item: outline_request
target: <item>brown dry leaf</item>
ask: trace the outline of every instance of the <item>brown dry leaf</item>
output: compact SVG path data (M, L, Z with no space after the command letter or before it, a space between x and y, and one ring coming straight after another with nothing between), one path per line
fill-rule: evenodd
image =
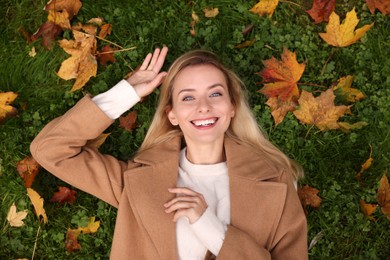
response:
M97 57L98 60L101 65L106 65L108 61L109 62L115 63L116 61L116 57L115 59L114 54L116 50L116 48L113 48L109 45L105 45L98 54Z
M101 25L102 27L103 22L104 22L102 18L98 17L90 19L87 23L89 24L93 23L100 27Z
M380 181L377 193L377 199L378 203L381 207L381 210L384 215L390 220L390 190L388 178L387 177L385 172L382 177Z
M90 23L84 24L79 23L76 25L72 26L72 30L75 31L81 31L91 35L96 36L98 29L98 27L94 24Z
M76 196L77 192L67 187L62 186L58 186L58 192L55 192L50 200L50 202L56 202L73 204L76 199L75 194Z
M94 148L97 150L98 150L101 145L102 145L110 134L111 133L105 134L103 133L101 134L96 138L92 140L90 140L87 142L87 146Z
M372 23L369 25L365 25L355 31L355 27L358 25L359 21L356 14L355 9L354 9L347 13L346 17L342 24L340 24L340 19L338 15L333 11L329 18L329 22L326 27L326 33L319 33L320 37L330 45L338 47L345 47L350 45L356 42L362 38L368 30L372 27L374 23Z
M55 23L63 29L70 29L71 27L69 16L69 14L65 11L61 12L57 12L53 10L49 10L48 13L48 21Z
M17 207L16 209L15 203L13 203L10 208L7 215L7 220L11 227L20 227L24 225L24 223L23 221L26 217L28 213L27 214L27 210L19 211L17 213Z
M124 128L125 130L130 132L130 131L136 127L137 111L131 111L125 116L121 116L119 119L119 127Z
M335 7L336 0L313 0L313 4L311 9L306 11L314 21L315 24L320 23L323 21L328 22L330 14L334 11Z
M66 39L59 41L59 45L64 49L64 51L72 56L62 62L61 66L57 74L60 77L65 80L76 79L71 91L75 91L83 87L88 81L91 77L96 76L97 70L97 63L96 59L94 55L96 51L96 39L94 35L84 33L79 31L73 30L73 33L75 40L66 40Z
M344 103L352 103L360 100L365 98L366 97L362 92L357 89L351 87L354 77L350 75L348 75L348 76L340 78L337 83L338 84L331 88L334 90L334 93L338 99Z
M349 107L343 105L341 106L335 106L334 102L335 96L332 89L328 89L327 91L321 93L320 97L315 97L310 93L304 90L302 92L300 97L298 101L299 105L299 109L294 111L294 115L298 118L301 123L307 124L311 124L316 126L322 131L341 128L340 127L337 121L341 117L349 111Z
M360 171L356 174L355 179L358 179L356 180L361 181L361 174L366 170L371 167L373 161L372 154L372 147L370 144L370 153L369 157L362 165Z
M31 156L27 156L16 164L17 170L20 176L24 181L25 187L27 188L31 188L32 184L33 183L36 176L39 172L41 167L37 161Z
M378 205L376 204L369 204L364 201L365 200L360 200L359 202L361 210L365 217L369 219L370 220L375 221L375 218L372 216L371 216L376 210Z
M2 124L6 118L8 118L17 114L17 109L10 105L17 97L19 95L13 92L0 92L0 124Z
M305 185L304 187L300 188L298 188L298 195L302 205L304 209L306 214L307 214L306 207L309 206L315 208L319 208L321 204L322 199L317 195L319 192L319 190L315 188Z
M98 36L103 39L105 39L106 36L111 34L112 30L112 25L110 24L105 24L101 26L101 29Z
M287 101L282 101L276 97L272 97L267 100L266 104L270 107L271 111L271 113L274 119L275 125L276 126L282 122L286 114L295 110L297 105L298 105L297 101L293 100Z
M47 11L54 10L52 11L58 12L62 12L66 11L69 15L69 19L72 19L79 11L82 6L82 4L80 0L51 0L46 4L45 9Z
M27 194L31 201L33 205L35 210L35 214L36 214L39 220L41 216L42 216L44 223L47 223L48 219L44 208L43 207L44 201L41 197L36 191L31 188L27 188Z
M267 15L271 18L279 2L279 0L260 0L259 2L252 7L249 11L256 14L260 16L264 16Z
M219 13L219 9L217 8L205 8L202 10L204 13L205 17L209 18L213 18L217 16Z
M81 231L78 229L68 229L66 234L65 245L67 252L71 253L74 251L79 250L81 249L81 245L78 242L78 237Z
M190 28L191 26L190 33L193 37L194 36L196 35L195 26L196 24L199 20L199 18L197 14L193 11L192 12L192 21L190 23Z
M386 15L390 13L390 1L388 0L366 0L366 3L369 9L372 14L376 11L374 10L377 9L384 15Z
M42 43L41 43L44 48L48 50L52 49L52 43L58 35L62 33L63 31L61 27L53 22L47 21L47 22L40 26L40 27L31 37L31 41L35 41L40 37L42 37Z

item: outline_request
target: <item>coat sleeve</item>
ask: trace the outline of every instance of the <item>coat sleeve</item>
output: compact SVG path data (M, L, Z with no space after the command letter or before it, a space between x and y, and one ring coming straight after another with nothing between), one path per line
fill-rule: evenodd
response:
M308 259L307 236L307 224L306 219L290 174L283 172L279 181L287 184L287 194L285 200L285 205L275 233L271 239L270 248L266 248L261 246L250 236L245 232L233 226L229 225L225 237L225 239L217 259L301 259L305 260Z
M123 182L123 173L127 166L125 162L120 161L111 156L101 154L94 148L87 145L87 141L94 139L100 135L105 129L113 123L113 120L107 117L96 104L92 101L90 96L85 96L72 108L63 115L55 119L45 126L33 141L30 146L30 150L32 155L37 161L41 165L48 171L60 179L75 187L93 195L116 207L122 192Z

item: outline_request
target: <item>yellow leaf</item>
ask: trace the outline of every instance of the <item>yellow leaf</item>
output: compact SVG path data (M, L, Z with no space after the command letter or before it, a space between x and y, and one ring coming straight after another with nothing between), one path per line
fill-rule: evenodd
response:
M23 221L26 217L28 213L27 214L27 210L25 210L17 212L17 210L15 204L16 203L13 203L10 208L7 215L7 219L11 227L20 227L24 225L24 223Z
M92 140L90 140L87 142L87 146L92 147L96 149L97 149L104 143L106 139L110 134L111 133L106 134L102 133L104 134L101 134L96 138Z
M31 51L28 52L28 55L31 57L35 57L36 56L36 52L35 47L32 47Z
M219 13L219 9L217 8L206 8L202 10L204 13L205 17L210 18L216 17Z
M366 25L356 30L355 29L359 22L354 8L352 11L348 12L345 19L341 25L340 23L340 19L338 15L333 11L329 18L329 22L326 27L326 33L319 33L320 37L329 44L333 46L340 47L345 47L350 45L356 42L363 37L368 30L372 27L374 23L369 24L371 25Z
M260 0L256 5L252 7L249 11L256 14L260 16L264 16L267 15L270 17L272 17L273 13L277 6L279 2L279 0Z
M239 44L234 46L234 48L239 49L245 48L250 46L254 46L252 45L256 42L256 38L253 38L255 39L248 41L250 40L247 40Z
M88 227L80 227L78 228L82 233L87 234L92 233L96 233L98 229L100 226L100 221L95 221L95 217L91 217L89 222L87 226Z
M44 201L36 191L31 188L27 188L27 193L34 207L37 217L40 218L41 215L45 224L48 221L45 210L43 207Z
M48 21L50 21L58 25L63 29L70 29L71 27L70 23L69 16L68 12L65 10L61 12L58 12L54 10L49 10L48 13Z
M13 92L0 92L0 125L7 117L15 115L17 112L17 110L13 107L9 105L17 98L17 96L19 95Z
M368 123L363 121L359 121L361 122L358 122L351 124L347 122L338 122L338 126L339 125L341 130L345 133L349 133L351 131L349 130L357 129L361 129L363 127L368 125Z
M348 76L340 78L338 81L337 85L333 87L334 92L335 94L341 101L350 103L358 101L366 97L362 92L357 89L351 87L353 79L353 76L349 75Z

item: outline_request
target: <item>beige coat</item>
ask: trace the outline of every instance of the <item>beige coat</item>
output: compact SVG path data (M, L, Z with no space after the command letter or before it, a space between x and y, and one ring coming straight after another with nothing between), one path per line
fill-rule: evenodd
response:
M86 144L87 140L97 138L112 122L92 101L87 95L65 114L49 123L35 139L31 145L31 153L38 162L50 172L64 181L101 199L118 208L116 224L110 258L115 260L128 259L177 259L175 224L172 220L174 215L165 213L163 204L174 197L166 190L171 187L175 187L178 171L180 140L173 140L162 144L125 163L109 155L103 155ZM225 239L217 259L307 259L307 232L305 216L301 206L290 174L271 165L263 158L252 152L250 148L238 144L229 138L225 138L225 147L230 185L231 215L231 223L228 227Z

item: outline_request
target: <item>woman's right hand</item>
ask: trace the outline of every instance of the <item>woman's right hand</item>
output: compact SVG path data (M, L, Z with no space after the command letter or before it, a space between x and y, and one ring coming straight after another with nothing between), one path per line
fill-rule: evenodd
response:
M162 83L163 79L167 73L165 72L160 72L165 60L168 50L168 48L164 46L162 49L156 48L153 54L149 53L145 58L140 68L131 75L127 80L129 84L133 87L139 97L142 98L148 95L153 92L153 90L157 87Z

